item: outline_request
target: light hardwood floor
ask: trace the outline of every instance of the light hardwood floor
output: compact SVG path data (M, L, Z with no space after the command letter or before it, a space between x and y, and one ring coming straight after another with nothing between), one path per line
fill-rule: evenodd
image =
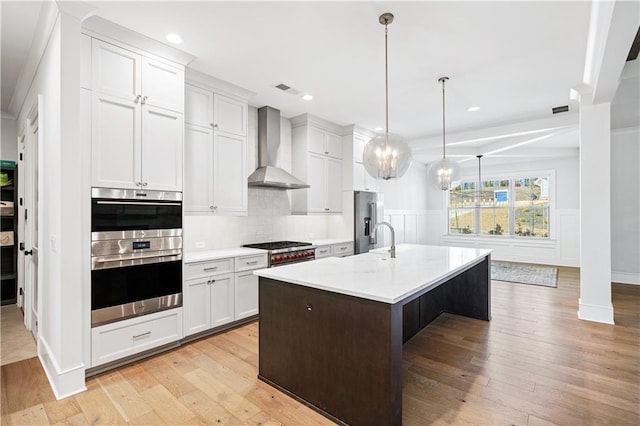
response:
M0 312L0 365L4 365L37 356L35 340L30 332L24 327L24 319L22 311L16 304L6 305L1 307Z
M640 286L613 285L616 326L577 320L577 308L579 289L577 268L560 268L558 289L494 281L492 287L492 322L487 322L443 314L404 346L403 425L445 424L588 425L617 424L640 425ZM88 391L58 402L53 396L38 361L31 359L2 367L2 425L56 423L79 424L284 424L288 425L331 424L328 420L256 379L258 324L251 324L185 345L179 348L87 380Z

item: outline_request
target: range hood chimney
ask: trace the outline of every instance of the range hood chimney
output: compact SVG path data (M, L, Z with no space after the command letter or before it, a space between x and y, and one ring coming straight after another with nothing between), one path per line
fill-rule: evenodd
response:
M258 109L258 155L259 167L248 177L248 186L253 187L267 187L287 190L292 189L309 188L309 186L284 170L275 166L280 142L280 111L274 108L267 106Z

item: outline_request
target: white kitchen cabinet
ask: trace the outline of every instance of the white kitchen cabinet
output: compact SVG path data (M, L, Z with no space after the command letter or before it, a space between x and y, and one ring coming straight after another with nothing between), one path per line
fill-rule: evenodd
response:
M316 247L315 252L315 259L320 259L333 256L332 255L332 246L330 245L322 245L324 246L320 246Z
M216 214L234 214L239 215L246 214L248 209L247 173L246 169L247 145L247 137L237 136L217 132L210 128L191 125L185 125L185 175L184 208L185 212L210 212Z
M359 191L363 191L378 192L378 183L376 179L369 175L364 167L363 163L355 162L353 164L354 186L354 190Z
M340 213L342 209L342 190L343 186L342 177L342 138L338 135L341 127L304 113L304 115L292 118L292 167L294 176L309 184L311 188L292 191L292 210L293 214L324 213Z
M91 88L93 93L92 124L92 186L99 187L172 191L182 191L183 116L184 100L184 67L167 63L94 38L91 41ZM83 36L83 47L86 52L87 37Z
M246 215L248 210L247 165L247 103L195 86L187 84L185 103L185 157L186 161L185 178L184 207L186 212L207 212L224 215Z
M248 271L236 274L235 289L235 305L236 319L241 319L255 315L258 313L258 288L259 276L253 275L253 271Z
M309 146L308 148L309 152L326 155L336 158L342 159L342 143L341 136L313 127L309 127L308 131L309 133Z
M182 113L184 109L184 69L134 52L97 39L92 39L92 90L98 92L118 97L142 104L155 106Z
M235 319L238 320L258 314L258 285L259 281L258 276L253 275L253 270L268 267L268 262L266 254L246 256L235 258L235 266L236 270L235 279Z
M183 308L175 308L108 324L91 329L91 351L92 367L94 367L151 349L180 340L183 336L182 327L182 318Z
M182 191L182 142L183 126L181 114L147 105L127 101L114 96L93 92L92 125L92 186L97 187Z
M333 256L338 257L344 257L349 256L354 254L354 242L346 242L344 243L332 244L332 252Z
M201 332L234 321L234 273L218 274L212 271L208 276L185 280L183 287L184 329L184 335L186 336Z

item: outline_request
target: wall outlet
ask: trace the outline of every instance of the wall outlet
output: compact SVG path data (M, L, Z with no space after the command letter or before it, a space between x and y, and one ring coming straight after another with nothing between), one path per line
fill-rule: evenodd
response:
M198 241L196 242L195 243L195 248L198 249L202 249L206 247L205 241Z

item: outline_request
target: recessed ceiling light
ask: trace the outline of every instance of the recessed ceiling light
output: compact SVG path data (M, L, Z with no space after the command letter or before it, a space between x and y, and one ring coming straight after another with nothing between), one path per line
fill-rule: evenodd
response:
M384 129L381 127L377 127L373 130L377 131L381 131Z
M468 112L475 112L479 110L481 108L478 106L472 106L467 109Z
M309 94L306 94L302 96L302 99L306 101L309 101L313 99L313 96Z
M165 35L166 40L170 42L175 44L179 44L183 41L181 37L177 34L173 33L170 33Z

